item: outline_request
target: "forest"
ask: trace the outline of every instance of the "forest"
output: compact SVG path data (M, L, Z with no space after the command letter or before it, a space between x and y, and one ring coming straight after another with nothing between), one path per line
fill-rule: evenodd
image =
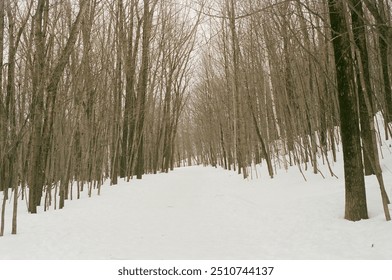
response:
M336 161L338 147L343 146L345 195L344 218L351 221L368 219L365 176L375 176L379 184L385 218L390 221L389 204L379 153L382 137L376 115L382 115L385 139L392 138L392 13L390 0L210 0L30 0L22 1L0 0L0 178L1 212L0 237L4 234L5 223L12 223L12 234L17 234L17 209L24 206L29 213L64 208L68 200L78 199L82 192L99 195L102 184L108 179L113 186L120 180L142 179L143 175L169 172L175 168L194 165L218 166L235 171L245 179L250 177L252 166L262 164L272 179L278 170L295 166L301 174L307 169L323 177L336 176L331 165ZM6 203L12 204L12 220L5 221ZM329 166L329 175L321 172L320 165Z

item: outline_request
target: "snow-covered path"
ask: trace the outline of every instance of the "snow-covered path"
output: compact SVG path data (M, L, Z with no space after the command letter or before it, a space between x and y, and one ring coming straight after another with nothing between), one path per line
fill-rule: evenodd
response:
M307 183L295 168L280 172L273 180L262 174L260 179L244 180L236 173L210 167L189 167L177 169L168 174L148 175L139 181L123 182L116 186L103 186L102 195L68 202L63 210L42 212L37 215L27 215L21 203L18 235L10 236L9 224L4 237L0 238L0 259L392 259L392 223L384 220L379 190L373 177L367 180L367 193L370 220L353 223L343 219L344 192L342 179L328 177L324 179L319 175L307 174ZM392 175L388 172L385 177L391 182Z

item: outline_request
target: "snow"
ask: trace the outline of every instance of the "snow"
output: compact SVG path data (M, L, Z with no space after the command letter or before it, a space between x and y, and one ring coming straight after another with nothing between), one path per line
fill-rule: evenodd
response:
M265 165L257 167L257 179L253 168L253 179L244 180L240 174L219 168L196 166L176 169L168 174L147 175L141 180L121 181L114 187L105 182L98 197L96 189L91 198L83 196L80 200L67 201L64 210L52 210L33 215L26 213L25 201L19 203L18 235L11 235L11 204L7 204L6 235L0 238L0 259L68 259L72 260L121 259L222 259L259 259L282 260L286 259L321 260L363 259L368 260L392 259L392 222L385 222L380 192L375 176L366 178L369 219L356 222L344 220L344 186L342 160L339 152L339 161L331 167L339 179L330 176L326 166L320 165L320 169L326 178L313 174L310 170L304 171L306 182L296 167L280 170L273 180L268 177ZM384 142L382 165L388 195L392 199L392 156L389 145Z

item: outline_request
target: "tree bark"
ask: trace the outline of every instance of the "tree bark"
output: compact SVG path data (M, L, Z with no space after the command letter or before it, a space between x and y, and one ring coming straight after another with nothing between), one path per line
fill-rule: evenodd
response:
M361 152L359 122L355 92L355 80L353 70L353 59L351 53L350 40L348 34L345 9L343 0L328 0L330 22L331 24L331 31L335 60L338 96L340 111L340 123L343 151L345 182L345 219L355 221L368 218L364 176Z

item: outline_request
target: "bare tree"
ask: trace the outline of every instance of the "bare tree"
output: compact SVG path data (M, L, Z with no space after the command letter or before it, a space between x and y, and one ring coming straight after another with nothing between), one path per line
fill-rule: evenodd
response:
M329 0L328 3L335 59L337 83L340 112L340 121L344 161L346 197L345 218L349 220L355 221L368 218L364 177L361 153L359 122L357 107L356 102L354 73L352 68L353 60L350 49L350 40L348 35L346 7L344 5L344 1L338 0Z

